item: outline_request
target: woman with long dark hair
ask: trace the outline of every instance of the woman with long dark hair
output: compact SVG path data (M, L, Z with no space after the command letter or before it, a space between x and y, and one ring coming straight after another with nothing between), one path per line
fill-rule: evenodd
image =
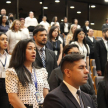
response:
M108 60L105 67L104 78L104 80L100 82L99 82L98 86L97 95L97 100L98 108L108 108Z
M85 59L87 66L88 71L89 69L89 57L90 51L89 47L86 43L85 38L85 34L82 29L76 29L73 36L73 41L75 41L70 44L75 44L79 46L79 49L80 53L84 55L85 57L85 58L84 61Z
M11 56L12 55L10 55L5 51L7 48L8 44L8 40L6 34L5 34L2 32L0 32L0 108L9 108L8 94L6 93L5 84L5 70L8 68Z
M51 26L56 23L60 26L58 21L57 16L54 16L51 23Z
M1 15L0 20L0 32L6 33L8 31L9 27L7 20L7 19L6 15Z
M52 44L53 50L54 51L56 56L57 56L57 65L59 65L61 61L62 57L62 53L63 47L61 43L58 39L59 34L59 30L57 26L53 26L53 28L52 26L49 32L49 40Z
M47 80L47 76L48 74L44 68L39 69L35 64L36 50L36 46L33 40L29 39L25 39L18 42L13 51L12 56L9 67L6 72L6 90L8 94L9 98L9 100L11 104L14 108L38 108L38 103L43 103L44 99L44 98L48 92L49 86Z

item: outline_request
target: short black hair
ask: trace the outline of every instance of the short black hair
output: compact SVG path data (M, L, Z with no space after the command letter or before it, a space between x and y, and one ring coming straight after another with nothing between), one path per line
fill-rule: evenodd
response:
M0 37L2 35L6 35L7 36L4 32L0 32Z
M108 28L104 28L102 31L102 33L106 33L108 30Z
M75 44L68 44L70 45L66 45L63 49L63 55L66 54L68 54L68 51L73 48L76 47L79 49L79 47Z
M86 20L85 23L88 21L89 23L89 20Z
M64 74L64 68L65 70L67 65L65 65L71 63L71 64L75 62L76 61L83 59L84 59L85 56L80 54L69 54L65 56L64 56L61 62L61 70Z
M37 26L36 26L33 32L33 36L34 36L40 31L45 31L47 30L43 27L39 27L41 26L39 25Z

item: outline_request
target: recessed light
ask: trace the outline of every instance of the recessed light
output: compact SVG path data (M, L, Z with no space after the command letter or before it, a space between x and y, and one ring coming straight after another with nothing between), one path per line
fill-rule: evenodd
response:
M105 0L105 2L108 2L108 0Z
M89 24L94 25L96 24L93 22Z
M42 2L38 2L41 4L42 4Z
M59 3L61 1L59 0L55 0L56 3Z
M95 5L91 5L91 8L95 8L96 6Z
M12 2L10 1L6 1L7 4L10 4Z
M63 21L63 19L60 20Z
M77 11L77 14L81 14L81 11Z
M44 9L48 9L48 7L43 7Z
M71 10L72 9L76 8L74 6L70 6Z

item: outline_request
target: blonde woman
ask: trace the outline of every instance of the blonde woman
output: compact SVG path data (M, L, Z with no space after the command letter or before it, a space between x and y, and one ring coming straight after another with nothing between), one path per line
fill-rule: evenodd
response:
M73 24L74 25L71 25L69 34L67 35L65 45L68 45L69 43L73 38L74 31L77 29L77 25Z

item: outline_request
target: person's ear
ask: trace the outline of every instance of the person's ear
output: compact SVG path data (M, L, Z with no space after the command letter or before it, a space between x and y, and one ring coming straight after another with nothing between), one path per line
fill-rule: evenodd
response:
M69 79L71 75L70 74L70 69L64 69L64 73Z
M34 40L36 40L36 36L33 36Z

